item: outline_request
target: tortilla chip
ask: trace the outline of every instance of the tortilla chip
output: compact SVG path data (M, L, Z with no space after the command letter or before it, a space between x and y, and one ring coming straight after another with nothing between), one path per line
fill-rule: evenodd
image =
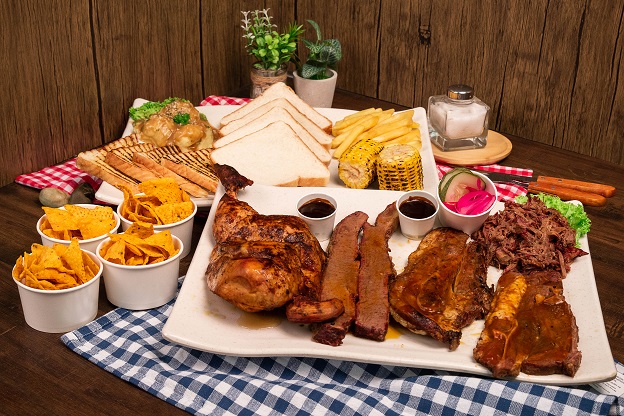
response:
M110 262L123 265L125 264L125 254L126 250L125 246L125 242L123 239L119 239L101 248L100 254L104 259Z
M57 231L72 230L77 229L77 223L75 218L67 211L63 209L57 208L42 207L46 215L48 221L53 230Z
M142 222L134 222L123 234L129 236L135 236L141 239L144 239L154 234L153 224Z
M183 201L183 195L185 192L178 185L173 178L160 178L142 182L139 184L139 188L146 196L155 196L163 204L179 202Z
M89 265L85 266L84 256L89 256L80 249L78 238L73 238L69 245L55 244L51 247L35 244L31 246L31 253L26 253L18 258L13 274L14 279L36 289L49 290L59 290L77 286L90 280L99 272L99 267L89 258Z
M142 265L151 264L163 261L177 254L179 250L175 249L170 231L166 231L159 233L155 233L151 224L141 223L133 223L126 232L127 233L110 235L110 242L104 245L99 254L105 259L114 263L126 265Z
M94 208L83 207L76 205L67 204L62 208L53 208L43 207L46 215L40 226L42 232L49 237L68 241L73 238L84 239L89 239L103 236L114 229L116 222L112 208L107 206L98 206Z

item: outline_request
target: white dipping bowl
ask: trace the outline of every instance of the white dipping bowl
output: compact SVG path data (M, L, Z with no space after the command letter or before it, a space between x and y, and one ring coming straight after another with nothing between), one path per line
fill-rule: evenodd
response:
M31 327L39 331L50 333L62 333L74 330L94 320L97 315L100 281L103 269L102 264L95 254L82 249L99 267L98 273L88 282L72 288L56 290L44 290L32 288L14 279L17 286L26 323Z
M194 219L197 212L197 206L195 202L191 200L194 208L192 214L180 221L174 223L161 225L154 225L153 227L155 232L170 230L171 234L179 238L183 245L183 252L181 253L181 257L185 257L190 253L191 249ZM123 202L117 206L117 212L118 216L121 220L121 225L124 232L128 229L133 222L127 219L120 214L123 206Z
M101 248L111 239L108 238L100 243L96 251L97 256L103 265L103 277L107 298L114 305L131 310L143 310L155 308L163 305L175 297L178 285L180 261L184 247L182 241L177 237L172 235L174 247L179 250L177 254L162 262L148 265L122 265L110 262L104 259L100 254Z
M428 233L434 226L437 215L439 211L439 203L437 198L430 193L422 190L412 190L404 193L395 203L399 218L399 224L401 232L407 239L420 239ZM428 217L422 218L412 218L403 214L403 213L400 209L402 203L415 197L416 198L423 198L429 201L432 205L434 209L434 213Z
M45 213L37 222L37 230L41 238L42 245L52 247L55 243L67 246L72 242L69 240L58 239L50 237L43 233L40 226L47 217ZM80 248L88 251L95 254L96 249L100 242L107 238L107 234L100 235L102 236L89 239L79 240ZM120 217L113 209L113 215L115 219L115 226L107 233L117 233L120 225ZM79 206L92 209L98 206L94 204L75 204ZM63 207L58 209L64 209Z
M481 214L471 215L460 214L450 210L450 209L445 206L440 197L438 188L436 193L439 204L439 209L438 216L441 226L450 227L464 232L469 235L481 227L490 214L498 199L498 193L494 184L490 179L478 172L472 171L475 174L481 178L486 184L485 190L494 196L495 199L490 208Z

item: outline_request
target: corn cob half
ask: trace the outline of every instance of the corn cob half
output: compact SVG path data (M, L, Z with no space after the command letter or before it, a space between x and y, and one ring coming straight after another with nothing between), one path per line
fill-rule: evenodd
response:
M383 148L383 144L371 139L366 139L356 143L343 153L339 160L338 174L340 178L348 188L365 189L372 183L375 178L375 168L377 156Z
M413 146L404 144L386 146L379 154L376 164L377 175L379 183L379 189L390 190L398 190L403 191L423 189L423 176L421 159L419 150Z

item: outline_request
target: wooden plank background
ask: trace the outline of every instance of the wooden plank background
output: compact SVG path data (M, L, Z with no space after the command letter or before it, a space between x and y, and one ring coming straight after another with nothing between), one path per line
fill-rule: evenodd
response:
M342 41L345 56L339 67L338 88L407 106L427 106L428 96L442 94L449 84L461 82L474 86L476 95L492 107L492 129L624 165L623 129L624 101L621 28L624 0L584 2L548 1L497 2L492 0L295 0L238 1L204 0L133 0L74 0L70 2L38 0L1 0L0 5L0 56L4 69L0 81L0 147L0 186L11 182L19 174L33 171L75 156L78 152L117 139L127 122L127 109L137 97L158 100L171 96L184 97L198 104L206 95L231 93L248 84L251 59L243 49L240 11L268 7L281 30L291 21L316 20L327 37L335 37ZM307 38L315 38L310 25Z

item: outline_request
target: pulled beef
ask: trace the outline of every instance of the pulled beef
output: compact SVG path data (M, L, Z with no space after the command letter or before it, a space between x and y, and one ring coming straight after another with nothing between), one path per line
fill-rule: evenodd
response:
M549 208L538 198L529 198L525 204L518 204L509 200L505 204L505 209L491 216L486 220L481 229L473 233L472 238L478 242L486 251L486 259L489 265L502 269L506 272L511 271L525 272L535 270L552 270L559 271L564 278L570 269L570 265L574 259L587 253L575 246L576 232L568 223L565 217L556 210Z

